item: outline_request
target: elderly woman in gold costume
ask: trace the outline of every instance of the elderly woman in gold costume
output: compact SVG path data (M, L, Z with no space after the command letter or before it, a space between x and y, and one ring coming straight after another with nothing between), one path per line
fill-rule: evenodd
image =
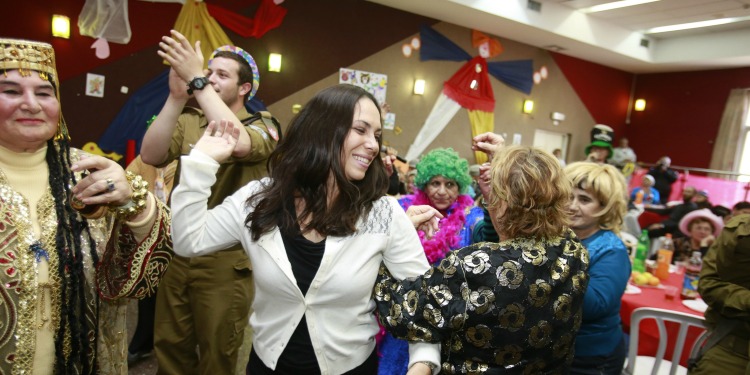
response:
M70 148L67 130L60 108L59 85L53 48L49 44L22 40L0 39L0 284L0 374L127 374L125 320L127 301L124 297L142 297L150 294L171 257L170 220L168 210L146 191L146 185L139 176L128 174L115 162Z
M545 152L531 147L511 146L498 150L492 161L488 210L500 239L499 243L482 242L452 251L436 266L418 278L396 281L383 266L374 290L380 323L394 336L416 342L442 342L441 374L565 374L572 361L575 338L581 323L583 299L587 284L588 253L569 227L569 205L573 185L565 176L556 158Z

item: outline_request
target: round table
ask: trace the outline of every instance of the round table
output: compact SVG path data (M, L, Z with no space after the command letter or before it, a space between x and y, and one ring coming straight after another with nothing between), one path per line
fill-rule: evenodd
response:
M659 287L637 286L643 291L639 294L623 294L620 312L624 331L629 334L630 330L630 318L633 311L641 307L650 307L664 309L697 315L703 317L703 313L691 309L683 305L679 294L672 300L666 300L664 288ZM648 319L641 322L639 332L638 355L654 356L658 347L659 335L655 320ZM687 334L686 341L680 361L681 365L686 366L690 349L698 336L703 330L696 327L690 327ZM662 281L662 285L674 285L681 289L684 277L684 273L670 273L669 279ZM678 324L667 322L666 327L670 338L676 337ZM674 340L669 340L664 358L670 361L674 348Z

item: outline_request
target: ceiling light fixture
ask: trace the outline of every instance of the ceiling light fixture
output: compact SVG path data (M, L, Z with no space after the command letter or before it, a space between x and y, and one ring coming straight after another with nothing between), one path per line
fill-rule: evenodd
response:
M645 30L644 34L652 34L668 32L691 29L715 26L720 25L739 22L750 20L750 16L746 16L742 17L734 17L703 21L657 27Z
M621 8L649 3L654 2L660 0L622 0L620 1L615 1L607 3L579 9L582 13L592 13L612 10Z

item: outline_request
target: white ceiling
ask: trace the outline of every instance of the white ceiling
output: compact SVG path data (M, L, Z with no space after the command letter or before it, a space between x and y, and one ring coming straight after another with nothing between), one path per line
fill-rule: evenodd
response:
M429 17L538 47L557 51L564 54L634 73L664 72L742 67L750 67L750 0L665 0L596 13L584 13L578 10L613 0L540 0L541 12L528 9L528 0L367 0L372 2ZM654 27L725 18L744 17L744 21L717 26L649 35L646 30ZM641 46L646 40L648 47Z

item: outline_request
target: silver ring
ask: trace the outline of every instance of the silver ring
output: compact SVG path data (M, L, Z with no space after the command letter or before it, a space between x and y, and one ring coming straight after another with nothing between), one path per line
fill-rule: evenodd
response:
M115 186L114 181L110 178L109 178L105 180L107 185L107 189L110 193L111 192L115 190Z

